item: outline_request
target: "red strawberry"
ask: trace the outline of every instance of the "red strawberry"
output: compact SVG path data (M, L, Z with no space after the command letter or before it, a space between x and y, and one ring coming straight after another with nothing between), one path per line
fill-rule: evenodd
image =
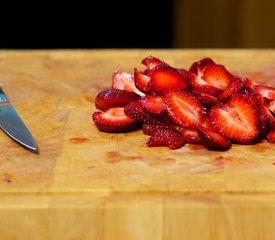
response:
M183 146L185 143L180 133L176 130L172 128L163 128L154 132L149 139L147 143L147 146L151 147L158 146L167 146L171 149L177 149Z
M270 133L268 133L267 137L267 141L271 143L275 143L275 130L271 130L273 131L270 131Z
M195 129L197 124L201 124L204 120L205 116L205 110L203 106L200 102L193 94L184 92L176 91L172 91L165 94L165 100L167 111L170 117L175 123L188 128Z
M248 143L254 140L258 136L259 132L257 128L258 120L258 114L257 109L249 100L246 96L242 95L233 95L229 101L223 104L216 105L210 109L209 113L212 125L215 130L222 135L238 143Z
M146 95L145 94L141 92L136 88L134 80L134 76L132 74L122 71L118 71L115 71L112 76L112 88L117 89L124 90L137 93L138 95L142 96Z
M201 142L201 140L196 130L187 128L185 127L176 126L176 128L181 134L185 142L191 144L200 144Z
M218 97L218 100L223 102L227 100L233 95L239 93L242 89L244 81L240 78L237 77L237 78L230 83Z
M189 84L190 86L190 79L191 73L186 70L182 68L180 68L176 70L181 74L181 75Z
M148 89L148 84L150 80L150 77L145 74L144 74L140 72L136 69L134 69L134 81L135 85L141 92L146 93L147 93Z
M96 125L99 130L105 132L114 133L119 132L123 132L127 131L132 128L135 124L135 120L129 117L124 114L124 108L120 107L115 107L117 108L111 108L104 112L94 112L92 116L92 118Z
M254 81L250 80L252 79L245 78L244 82L243 83L243 88L244 92L250 93L253 88L254 90L254 86L257 85Z
M267 108L274 114L275 114L275 88L269 87L268 86L256 85L254 88L255 92L259 94L262 98L262 101Z
M166 106L164 100L164 96L160 95L159 96L155 95L147 95L140 100L141 104L146 111L150 113L157 114L164 112L165 112L166 108Z
M187 82L177 70L169 66L164 65L160 65L152 69L151 74L151 79L149 83L152 90L153 91L157 93L162 93L166 92L170 90L188 90L189 86Z
M205 67L204 72L202 78L211 85L222 90L229 86L230 83L235 80L235 77L228 71L226 69L223 65L213 64L209 64Z
M142 127L143 133L147 135L153 135L154 132L155 134L155 132L164 128L166 129L167 128L174 128L174 126L170 125L165 125L149 124L143 124Z
M126 106L129 102L140 99L140 96L134 92L130 92L125 90L115 89L110 89L98 93L98 94L95 99L95 104L96 108L103 111L109 108L116 107Z
M209 64L215 64L215 62L210 58L204 58L198 61L193 63L189 69L189 72L193 73L197 75L198 73L198 68L204 69L202 68L206 67Z
M218 100L217 98L213 96L206 93L200 93L195 91L193 92L201 103L206 106L209 107L214 105L217 104Z
M222 89L219 88L209 83L199 76L198 76L194 74L190 74L190 82L192 87L192 91L194 92L207 94L212 96L216 97L222 93Z
M141 101L135 101L130 103L124 108L124 110L125 114L131 118L136 120L137 121L148 124L162 124L158 119L151 114L148 113L143 107L140 102Z
M153 56L149 56L145 58L140 62L143 64L147 67L145 71L146 71L147 74L150 74L152 69L156 67L156 66L163 65L169 65L167 64L163 61Z
M207 149L212 150L227 150L229 147L230 149L231 144L230 140L216 132L208 128L201 126L197 126L197 132L203 144Z

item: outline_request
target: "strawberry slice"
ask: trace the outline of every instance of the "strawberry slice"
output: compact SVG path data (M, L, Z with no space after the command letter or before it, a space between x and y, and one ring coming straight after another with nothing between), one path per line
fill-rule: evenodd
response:
M190 78L192 73L188 72L187 70L182 68L178 68L177 70L181 75L189 84L190 86Z
M134 71L134 81L135 85L141 92L146 93L148 92L148 84L150 80L150 77L145 74L142 73L135 68Z
M151 74L151 79L149 83L152 90L157 93L162 93L166 92L170 90L188 90L189 86L187 82L177 70L169 66L164 65L160 65L152 69Z
M197 124L201 124L204 121L205 117L205 109L198 99L193 95L194 94L184 92L176 91L172 91L165 94L165 98L166 108L168 113L170 117L175 123L188 128L195 129Z
M228 71L226 69L223 65L213 64L209 64L205 67L204 72L202 78L211 85L219 89L223 90L228 87L231 82L235 80L235 77Z
M156 67L156 66L163 65L168 65L168 64L161 60L153 56L149 56L145 58L141 61L142 64L146 66L146 68L145 72L148 74L150 74L152 69Z
M98 93L98 94L95 99L95 104L96 108L103 111L113 107L119 107L126 106L129 102L133 101L138 100L141 98L140 95L139 95L134 92L130 92L125 90L115 89L110 89Z
M151 135L150 136L154 134L155 132L164 128L174 128L174 126L170 125L166 125L150 124L143 124L142 127L143 133L147 135Z
M244 81L240 78L236 77L224 90L218 97L218 101L223 102L224 102L230 98L231 96L240 92L241 92L243 85Z
M269 132L267 136L267 141L271 143L275 143L275 130L273 130Z
M181 135L178 131L173 128L163 128L154 132L149 139L147 143L148 148L149 147L160 146L167 146L171 149L177 149L183 146L185 143Z
M141 99L140 102L143 107L147 112L155 114L158 114L166 111L166 106L164 100L164 96L160 95L147 95Z
M238 143L248 143L254 140L258 136L259 132L257 128L258 118L258 114L257 109L249 100L246 96L240 94L232 96L228 102L222 104L216 105L210 109L209 113L212 125L215 130L222 135Z
M201 140L196 130L187 128L185 127L176 126L176 128L181 134L185 142L191 144L200 144L201 142Z
M218 100L217 98L213 96L206 93L202 93L194 91L193 92L200 102L204 105L208 107L210 107L216 104L217 104Z
M147 112L143 107L140 102L141 101L133 101L135 102L130 102L124 109L125 114L131 118L136 120L136 121L148 124L155 124L157 125L162 124L155 116Z
M202 93L210 95L214 97L216 97L221 94L223 90L206 81L201 77L191 73L190 76L190 81L192 89L193 92Z
M275 88L270 87L261 85L256 85L254 88L255 92L262 97L262 101L267 108L274 114L275 114Z
M137 93L138 95L142 96L146 95L140 91L136 88L134 80L134 76L131 74L123 71L117 70L119 71L115 71L112 76L112 88L117 89L124 90Z
M92 118L96 125L99 130L105 132L111 133L124 132L129 130L135 126L135 120L129 117L124 114L124 108L122 107L117 107L115 108L111 108L104 112L94 112L92 116Z
M190 66L189 71L190 72L195 74L198 75L198 69L204 69L207 65L211 64L215 64L215 62L210 58L204 58L200 60L195 62Z
M230 148L231 144L230 140L216 132L208 128L201 126L197 126L197 133L201 140L203 144L207 149L212 150L226 150Z

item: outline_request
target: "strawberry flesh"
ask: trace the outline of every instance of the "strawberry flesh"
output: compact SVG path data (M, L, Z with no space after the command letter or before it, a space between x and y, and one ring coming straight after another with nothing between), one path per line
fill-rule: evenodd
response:
M199 124L203 122L205 117L205 109L198 99L193 95L194 94L184 92L176 91L171 91L166 94L165 97L166 108L169 115L172 120L173 121L177 124L188 128L195 129L197 124Z
M146 111L150 113L157 114L161 113L166 111L166 106L164 100L164 96L160 95L147 95L140 100L141 104Z
M174 126L170 125L166 125L150 124L143 124L142 127L143 133L147 135L153 135L155 132L164 128L174 128Z
M160 65L168 65L168 64L158 58L157 58L153 56L149 56L145 58L141 61L142 64L146 66L146 68L145 72L150 75L152 69Z
M152 69L151 74L150 87L154 92L158 93L162 93L166 92L170 90L188 90L189 86L187 82L177 70L169 66L164 65L160 65Z
M209 113L212 125L215 130L220 134L238 143L246 144L252 142L258 136L259 132L257 128L258 118L258 114L257 110L253 104L249 100L249 99L242 95L234 95L229 101L223 104L216 105L210 109Z
M136 88L134 80L134 76L131 74L123 71L117 70L119 71L115 71L112 75L112 88L117 89L124 90L137 93L138 95L142 96L146 95L140 91Z
M177 126L176 128L181 134L185 142L191 144L199 144L201 143L201 139L198 134L196 130L192 129L191 129L184 127Z
M201 126L197 126L197 132L203 144L207 149L212 150L226 150L230 148L231 144L230 140L216 132L208 128Z
M140 102L141 101L134 101L125 106L124 110L125 114L136 121L148 124L161 124L161 122L153 115L147 112L143 107Z
M215 64L215 62L210 58L204 58L200 60L195 62L190 66L189 71L189 72L193 73L197 75L198 73L198 68L202 69L206 67L207 65L211 64Z
M241 92L243 86L243 82L244 82L241 78L237 78L231 82L218 97L218 101L223 102L227 100L233 95L238 93Z
M148 84L150 80L150 77L145 74L142 73L136 69L134 69L134 82L137 89L144 93L147 93L148 91Z
M92 118L96 125L99 130L104 132L113 133L123 132L127 131L131 129L135 126L135 120L129 117L124 114L124 108L122 107L117 107L115 108L111 108L104 112L94 112L92 116Z
M98 93L98 94L95 99L95 104L96 108L103 111L113 107L118 107L125 106L132 101L134 101L140 99L140 95L139 95L134 92L130 92L125 90L115 89L110 89Z
M235 77L228 71L226 69L223 65L213 64L208 64L205 68L202 78L211 85L222 90L223 90L228 87L231 82L235 80Z
M151 136L147 142L147 146L149 147L162 146L167 146L171 149L177 149L183 146L185 143L180 133L176 130L172 128L163 128L154 132Z
M271 143L275 143L275 130L273 130L269 133L268 133L267 137L267 141Z
M256 85L254 88L255 92L263 99L261 99L265 106L274 114L275 114L275 88L269 87L268 86Z

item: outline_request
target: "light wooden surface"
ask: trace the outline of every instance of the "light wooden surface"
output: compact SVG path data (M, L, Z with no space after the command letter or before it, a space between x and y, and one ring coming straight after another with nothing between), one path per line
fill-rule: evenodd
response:
M247 76L257 81L275 87L275 51L238 50L117 50L61 51L0 51L0 81L9 98L32 132L40 148L40 155L33 154L20 147L0 131L0 240L13 239L64 239L95 239L102 240L115 239L160 240L189 239L241 239L245 240L264 239L275 239L275 146L264 141L256 144L247 146L235 145L227 152L211 152L199 146L187 145L177 150L170 150L164 147L150 148L146 146L147 137L139 131L125 134L109 134L98 132L91 120L91 115L95 110L93 100L98 91L110 87L112 73L118 69L133 72L134 67L143 68L139 61L150 54L161 58L173 66L188 68L192 62L207 56L222 64L235 73Z

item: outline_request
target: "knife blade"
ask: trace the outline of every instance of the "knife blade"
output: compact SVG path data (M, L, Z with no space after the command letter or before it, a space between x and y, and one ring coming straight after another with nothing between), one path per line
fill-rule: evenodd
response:
M25 124L12 105L8 99L1 86L0 88L0 126L5 133L15 141L22 146L30 151L35 153L39 153L38 145L36 143L32 135Z

